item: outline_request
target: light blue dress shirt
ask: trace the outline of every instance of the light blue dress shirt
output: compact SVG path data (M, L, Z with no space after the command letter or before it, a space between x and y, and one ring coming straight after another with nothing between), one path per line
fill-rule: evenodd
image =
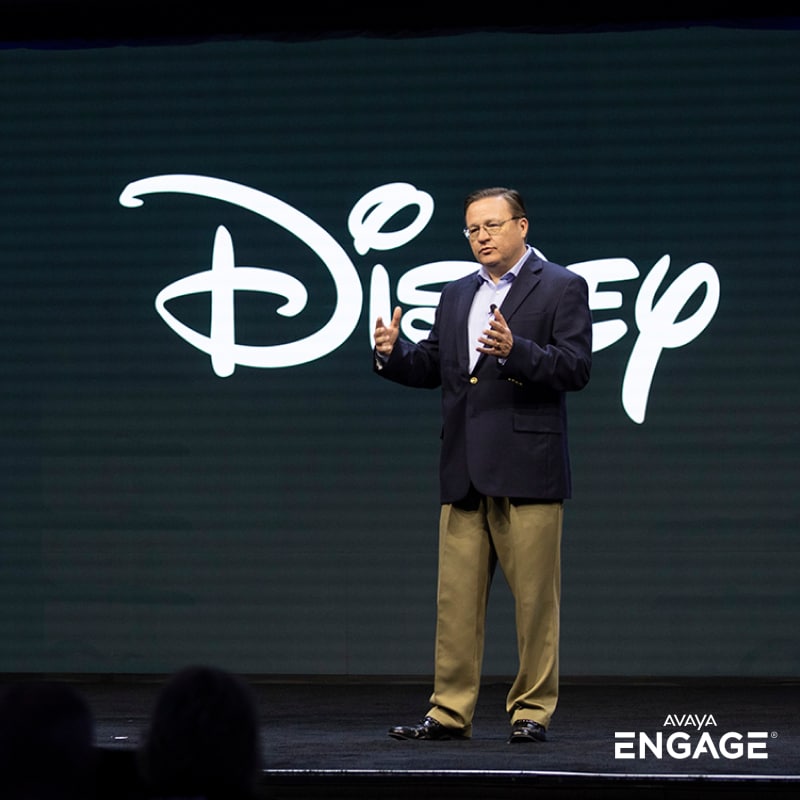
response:
M532 249L528 244L522 258L495 284L485 268L481 266L477 274L481 282L473 300L468 319L468 328L467 332L470 357L469 369L471 373L481 355L477 350L479 337L488 329L488 324L492 314L489 306L494 305L499 308L511 287L513 281L519 273L522 264L528 257Z

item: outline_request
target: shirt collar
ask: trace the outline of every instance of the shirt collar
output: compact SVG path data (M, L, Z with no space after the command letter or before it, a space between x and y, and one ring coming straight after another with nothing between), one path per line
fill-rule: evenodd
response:
M524 254L515 265L504 274L500 280L501 282L505 281L509 283L513 281L518 275L521 269L522 265L531 253L532 249L531 245L526 245L526 249ZM486 282L493 283L491 277L485 267L481 265L478 271L478 275L481 280Z

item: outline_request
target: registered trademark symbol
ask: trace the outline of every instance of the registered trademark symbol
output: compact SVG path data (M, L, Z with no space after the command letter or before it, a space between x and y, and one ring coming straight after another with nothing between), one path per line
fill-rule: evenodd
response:
M770 735L770 738L774 739L778 738L778 734L776 731L772 731Z

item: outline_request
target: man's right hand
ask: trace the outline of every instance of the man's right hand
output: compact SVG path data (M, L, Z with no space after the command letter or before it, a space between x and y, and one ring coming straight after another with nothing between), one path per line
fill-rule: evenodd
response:
M377 352L384 356L390 355L399 336L400 328L400 321L402 314L401 308L399 306L395 308L389 325L384 324L382 317L377 317L374 334L375 347Z

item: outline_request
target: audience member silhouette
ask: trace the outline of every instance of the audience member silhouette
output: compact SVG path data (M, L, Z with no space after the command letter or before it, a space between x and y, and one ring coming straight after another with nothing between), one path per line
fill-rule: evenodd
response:
M86 800L94 794L94 721L88 705L78 691L67 685L53 682L38 681L13 684L7 687L0 698L0 796L5 800Z
M239 678L221 669L194 665L174 674L158 695L140 754L143 779L152 797L163 798L204 798L208 800L249 800L256 796L260 762L259 726L255 701L249 686Z

